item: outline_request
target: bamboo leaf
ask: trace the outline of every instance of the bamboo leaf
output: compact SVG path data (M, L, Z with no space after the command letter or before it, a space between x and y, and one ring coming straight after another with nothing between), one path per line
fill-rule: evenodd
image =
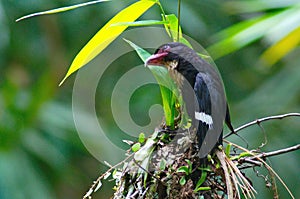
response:
M213 37L219 41L214 44L207 49L214 58L219 58L228 54L232 52L236 51L253 42L263 37L264 37L271 43L275 43L279 41L289 34L297 28L300 20L300 4L299 3L291 7L282 11L278 11L266 14L237 24L230 27L219 33Z
M109 1L112 1L110 0L94 0L96 1L92 1L83 3L70 6L63 7L49 10L35 13L27 15L17 19L16 22L18 22L22 20L37 16L45 15L54 14L67 11L76 9L82 7L98 3Z
M278 22L278 18L273 14L269 14L271 15L256 18L252 19L248 22L242 22L234 26L229 28L217 35L220 39L219 41L206 49L209 51L213 58L217 59L230 53L240 49L245 46L257 40L263 36L268 30Z
M150 58L151 54L134 43L126 39L122 39L125 41L134 49L142 61L145 63L148 58L149 56Z
M160 90L162 98L164 113L166 121L166 125L172 128L174 127L175 109L175 104L177 98L178 100L179 92L175 83L171 77L170 76L167 69L165 67L157 66L150 66L152 65L148 66L148 67L156 79L160 87ZM131 46L137 53L144 63L150 55L150 53L149 53L132 42L128 40L124 39L125 41L131 45Z
M71 65L66 75L59 85L61 85L66 79L68 77L73 73L86 64L94 58L106 48L111 42L115 40L115 38L121 34L128 26L110 26L113 24L124 22L130 22L134 21L139 17L146 11L155 4L155 1L147 0L141 0L127 7L114 16L109 22L105 24L81 50L76 56Z
M159 66L151 66L151 65L147 67L151 70L151 71L159 84L162 97L164 113L165 114L166 124L168 126L172 129L174 128L175 108L175 100L178 95L179 97L179 93L176 85L172 78L170 77L168 72L166 68Z
M299 27L288 35L278 42L276 43L265 51L260 58L260 60L270 66L274 64L278 61L295 48L297 47L300 42L300 27Z
M127 22L121 22L114 24L110 25L113 26L143 26L158 25L164 24L168 23L166 21L152 20L143 20L143 21Z
M227 1L224 5L225 9L231 13L233 14L246 13L256 12L269 10L270 9L278 9L287 7L291 6L300 3L294 0L284 0L286 1L278 0L263 0L265 1L259 0L243 1L239 1L233 0L235 1Z

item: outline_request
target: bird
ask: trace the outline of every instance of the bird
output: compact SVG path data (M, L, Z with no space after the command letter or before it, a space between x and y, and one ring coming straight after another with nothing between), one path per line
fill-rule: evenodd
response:
M176 83L185 104L185 109L187 114L191 120L192 127L196 129L197 144L198 146L200 158L206 158L209 153L218 146L222 145L223 129L224 122L233 133L234 131L231 121L228 104L226 98L224 87L221 77L216 69L197 54L193 49L182 43L176 42L171 42L159 46L155 51L145 62L146 66L152 65L166 67L171 77Z

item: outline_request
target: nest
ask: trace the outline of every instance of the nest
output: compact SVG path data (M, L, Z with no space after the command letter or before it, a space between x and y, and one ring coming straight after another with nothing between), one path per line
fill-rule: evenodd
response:
M203 198L207 199L212 198L240 198L240 190L247 199L253 197L255 191L249 181L241 171L237 168L236 164L225 155L222 147L218 147L206 159L199 159L197 143L194 143L195 133L187 130L178 130L175 132L169 132L165 130L161 130L155 132L144 144L140 149L133 154L132 158L128 162L124 162L123 168L115 171L115 176L116 184L113 199L126 198L173 199L181 198L185 199L192 198Z
M219 199L226 198L230 199L243 198L255 198L256 192L252 186L252 184L243 171L248 168L253 169L257 177L265 179L266 187L273 190L273 198L279 198L276 182L276 178L280 182L292 198L295 198L290 190L281 178L266 161L266 158L286 153L300 149L300 144L286 148L268 152L261 151L261 147L265 145L266 141L257 149L249 150L224 139L223 142L227 143L226 147L218 146L205 159L200 159L198 153L199 150L195 141L195 132L180 128L175 131L170 131L165 128L158 130L149 138L146 140L144 134L140 134L138 142L126 141L132 147L128 152L127 156L124 160L113 166L107 164L110 168L95 180L92 185L83 197L83 199L87 199L102 186L102 181L111 176L115 182L115 192L112 198L140 199L149 198L153 199L171 198L189 198L206 199L213 198ZM281 119L292 116L300 116L299 112L272 116L259 119L248 123L238 128L224 136L225 138L233 134L238 135L237 132L250 126L274 119ZM267 170L269 174L265 175L256 170L255 167L263 167Z

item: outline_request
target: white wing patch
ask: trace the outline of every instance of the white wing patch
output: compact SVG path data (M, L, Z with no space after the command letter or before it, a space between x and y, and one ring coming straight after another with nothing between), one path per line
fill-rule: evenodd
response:
M211 129L213 124L213 121L211 116L203 112L195 112L195 119L200 121L208 125L209 127L209 129Z

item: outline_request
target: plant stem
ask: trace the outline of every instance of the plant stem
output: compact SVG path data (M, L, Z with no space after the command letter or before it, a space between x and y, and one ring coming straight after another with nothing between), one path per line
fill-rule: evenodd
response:
M180 38L179 34L180 26L180 22L181 8L181 0L178 0L178 9L177 7L178 13L177 12L178 17L177 15L178 19L177 32L177 41L179 41L179 36Z

